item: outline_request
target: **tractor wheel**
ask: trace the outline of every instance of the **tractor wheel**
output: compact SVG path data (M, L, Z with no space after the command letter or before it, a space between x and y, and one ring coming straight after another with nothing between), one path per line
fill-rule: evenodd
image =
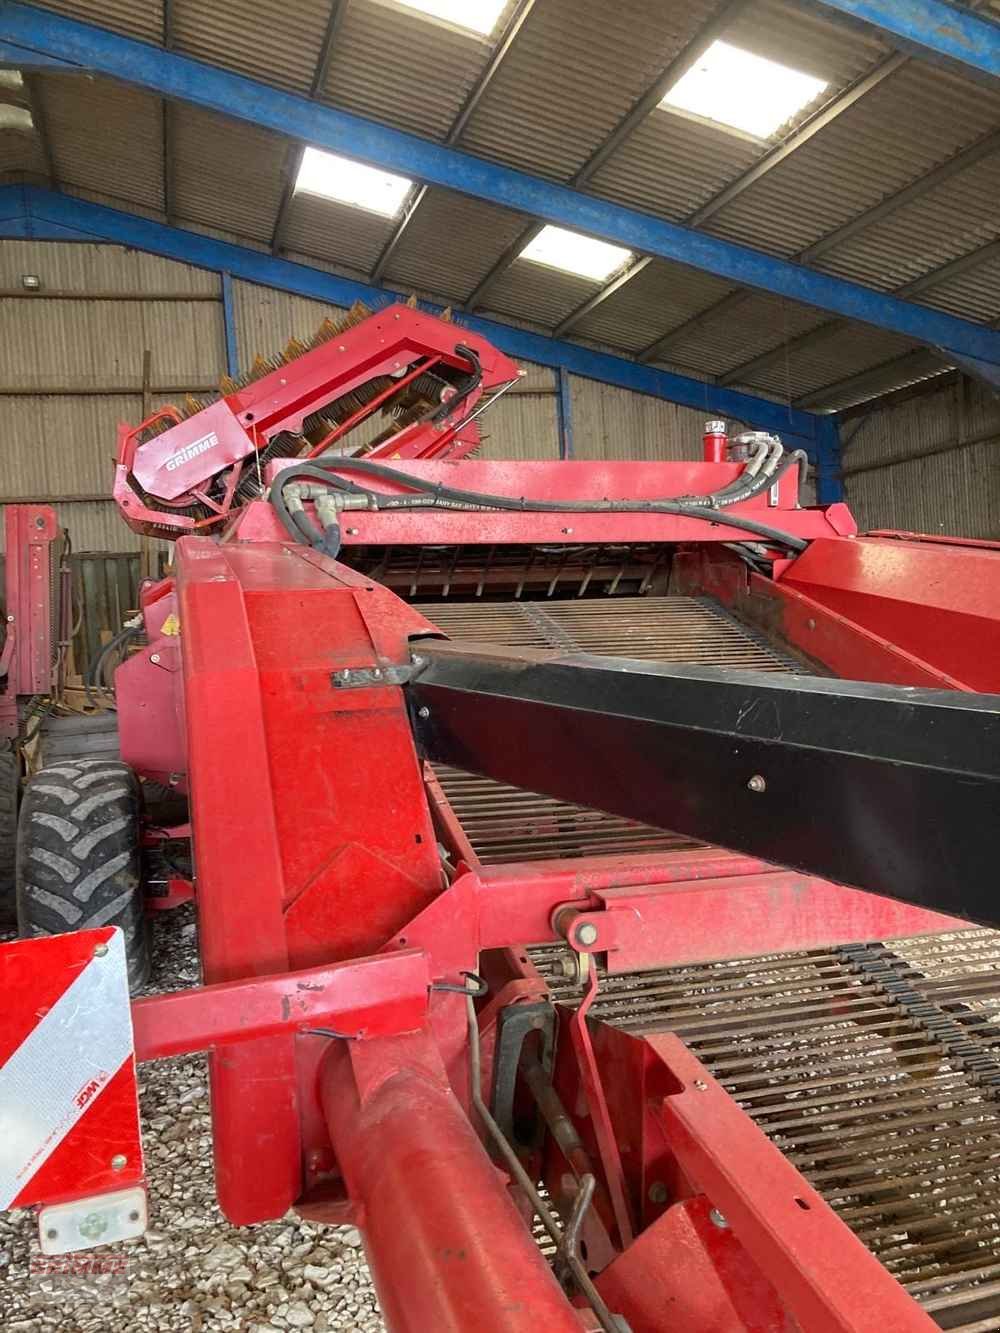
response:
M140 838L141 793L136 775L124 762L111 759L62 760L41 769L26 785L21 805L17 843L17 913L21 937L49 935L107 925L119 926L124 934L130 989L134 992L146 982L149 972L149 942L142 897Z
M17 825L20 779L20 766L17 753L4 743L0 742L0 819L0 927L12 924L16 918L15 891L15 869Z

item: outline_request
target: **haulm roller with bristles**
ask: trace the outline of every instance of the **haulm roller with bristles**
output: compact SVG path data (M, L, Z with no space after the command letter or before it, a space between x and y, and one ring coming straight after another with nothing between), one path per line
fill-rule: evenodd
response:
M223 377L216 402L187 398L181 407L165 407L136 427L120 426L114 496L127 522L137 532L168 537L217 529L235 509L264 494L267 465L279 459L312 458L325 454L376 459L456 459L472 453L480 442L477 418L485 406L521 376L517 365L481 339L452 324L449 310L439 317L422 314L413 300L374 312L359 301L339 320L326 318L308 343L292 337L283 351L267 359L259 355L241 377ZM378 413L382 429L373 428Z

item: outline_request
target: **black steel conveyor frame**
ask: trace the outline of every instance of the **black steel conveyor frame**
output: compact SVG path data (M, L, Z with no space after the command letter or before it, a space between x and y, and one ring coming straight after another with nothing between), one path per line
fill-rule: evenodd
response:
M735 671L423 639L415 645L416 667L409 686L415 735L427 758L566 801L596 808L924 907L1000 927L996 840L1000 827L1000 697L763 672Z

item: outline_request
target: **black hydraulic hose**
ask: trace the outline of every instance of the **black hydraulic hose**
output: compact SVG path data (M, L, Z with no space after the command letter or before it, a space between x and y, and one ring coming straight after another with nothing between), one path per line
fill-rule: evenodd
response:
M99 706L93 694L93 687L111 688L104 683L104 668L111 653L126 645L129 639L141 632L137 626L127 626L101 647L88 666L84 676L84 689L89 702L95 707Z
M692 518L749 532L792 550L803 551L809 542L781 530L745 517L737 517L712 508L665 498L645 501L620 500L580 501L536 500L478 493L429 482L381 464L359 459L340 459L325 461L321 458L286 470L272 488L272 499L290 532L290 522L284 519L282 489L291 479L306 476L321 480L346 494L363 495L373 509L413 508L425 505L416 496L396 496L367 490L335 474L339 472L352 471L382 479L430 496L429 508L433 506L526 512L589 513L663 513Z
M443 420L454 412L471 394L481 383L483 376L481 361L477 353L469 346L460 343L455 346L455 353L468 361L472 367L472 372L463 382L455 396L446 400L436 409L431 418L435 422Z

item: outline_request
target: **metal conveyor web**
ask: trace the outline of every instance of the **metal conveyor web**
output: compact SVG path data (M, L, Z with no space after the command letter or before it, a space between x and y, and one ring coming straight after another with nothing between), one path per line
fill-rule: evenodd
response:
M552 648L667 662L768 671L793 671L796 664L738 622L711 599L676 596L651 596L553 601L415 603L416 608L451 637L522 647ZM481 865L617 854L636 854L699 846L697 841L584 807L567 804L455 769L438 767L435 776Z

